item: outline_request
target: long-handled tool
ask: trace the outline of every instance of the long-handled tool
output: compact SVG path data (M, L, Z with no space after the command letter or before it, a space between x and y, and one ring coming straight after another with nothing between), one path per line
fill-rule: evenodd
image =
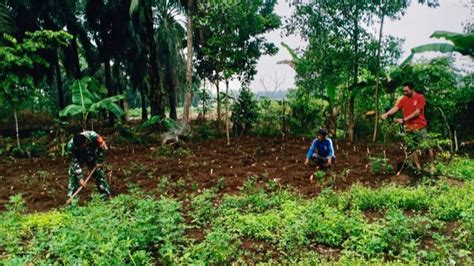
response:
M100 165L96 165L98 166L95 166L83 183L76 191L67 201L64 206L65 206L69 205L77 194L83 189L98 167L100 167Z

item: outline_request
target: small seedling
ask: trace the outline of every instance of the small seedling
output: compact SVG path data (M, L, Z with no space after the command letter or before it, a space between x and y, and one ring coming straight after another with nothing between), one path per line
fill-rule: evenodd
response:
M127 179L131 177L132 171L128 169L123 169L122 172L125 179Z
M168 176L161 176L159 180L157 186L158 190L162 193L165 193L169 187L170 185L170 180Z
M193 182L191 186L192 191L194 192L198 191L199 187L198 183L194 182Z
M220 177L217 182L216 185L216 186L218 189L222 189L225 188L226 182L225 178L224 177Z
M257 179L259 179L255 176L251 176L253 177L249 177L243 184L243 191L248 192L246 193L251 193L255 191L256 189Z
M372 170L372 174L376 175L389 173L393 173L394 170L392 165L389 163L389 159L384 157L369 157L371 172Z
M315 174L313 174L316 179L316 181L317 179L319 183L323 183L322 182L325 176L325 172L320 170L318 170L313 173Z
M180 191L185 189L186 187L186 182L183 178L179 178L175 185L178 190Z
M267 182L267 187L269 191L274 191L278 189L279 185L279 184L276 180L272 179L269 179Z

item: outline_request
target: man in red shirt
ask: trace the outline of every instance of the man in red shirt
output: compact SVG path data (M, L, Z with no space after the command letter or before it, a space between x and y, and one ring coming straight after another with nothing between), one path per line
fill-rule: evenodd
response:
M411 149L417 149L418 144L427 137L427 133L426 128L427 122L424 114L425 100L423 95L415 92L413 83L409 82L405 82L403 85L403 92L404 96L397 102L397 104L386 113L381 116L381 119L385 120L390 116L394 114L401 109L402 110L403 118L399 118L394 121L400 124L404 124L407 135L411 140L412 143L407 143L407 146ZM419 156L420 156L420 151L413 153L415 163L418 169L422 169ZM431 161L433 162L433 153L430 148L429 153Z

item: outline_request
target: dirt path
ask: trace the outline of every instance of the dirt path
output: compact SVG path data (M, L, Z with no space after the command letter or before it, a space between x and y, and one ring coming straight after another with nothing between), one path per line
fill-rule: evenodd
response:
M303 165L305 154L311 143L311 139L297 138L270 138L244 137L233 139L230 148L226 144L225 138L188 144L188 148L192 151L191 155L176 158L154 157L155 147L131 146L112 146L106 157L106 161L112 189L114 193L126 193L128 189L127 184L135 184L143 190L159 194L157 187L175 184L179 179L182 185L181 194L216 185L220 177L224 177L225 186L219 193L234 193L239 190L248 177L257 176L263 182L268 179L273 179L283 186L290 185L305 195L311 196L321 192L321 185L317 182L310 183L309 178L314 169ZM4 205L12 194L22 193L29 211L40 211L61 207L66 200L68 158L55 159L38 158L34 159L25 159L0 163L0 210L4 210ZM335 189L344 189L356 182L375 187L383 182L398 182L390 174L374 176L367 167L368 162L367 149L365 145L354 146L338 142L336 149L337 163L331 171L326 170L326 177L336 175ZM403 160L403 153L395 144L386 149L386 154L393 166ZM88 200L91 191L95 191L95 186L92 181L82 193L82 201ZM371 154L383 155L382 146L368 147ZM168 176L169 183L163 182L163 176ZM329 181L323 186L330 186Z

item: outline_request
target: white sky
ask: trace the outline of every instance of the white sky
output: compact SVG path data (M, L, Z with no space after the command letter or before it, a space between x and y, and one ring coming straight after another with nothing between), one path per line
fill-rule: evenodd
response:
M388 21L384 26L384 35L388 34L406 39L403 45L404 53L401 60L408 56L411 48L423 44L435 42L445 42L441 39L430 39L429 37L434 31L439 30L458 32L462 32L463 24L470 20L473 21L474 0L440 0L440 6L436 8L430 8L426 6L419 5L417 0L412 0L412 4L409 8L404 16L398 21ZM259 60L257 68L258 72L250 86L253 91L264 91L261 80L263 79L268 90L273 90L275 86L275 75L279 84L281 84L278 89L283 90L294 87L294 79L295 73L293 69L286 65L280 65L276 62L291 58L286 49L279 44L283 41L293 48L301 47L304 43L298 37L294 36L286 37L281 35L281 29L267 34L268 40L274 42L280 49L278 53L274 56L264 56ZM290 16L293 10L285 0L279 0L276 9L276 13L282 17L283 22L285 17ZM458 64L473 71L473 63L471 59L459 56ZM231 90L237 90L241 87L238 82L232 82L230 85ZM437 56L436 53L427 53L422 56L427 57ZM415 59L421 57L416 55Z

